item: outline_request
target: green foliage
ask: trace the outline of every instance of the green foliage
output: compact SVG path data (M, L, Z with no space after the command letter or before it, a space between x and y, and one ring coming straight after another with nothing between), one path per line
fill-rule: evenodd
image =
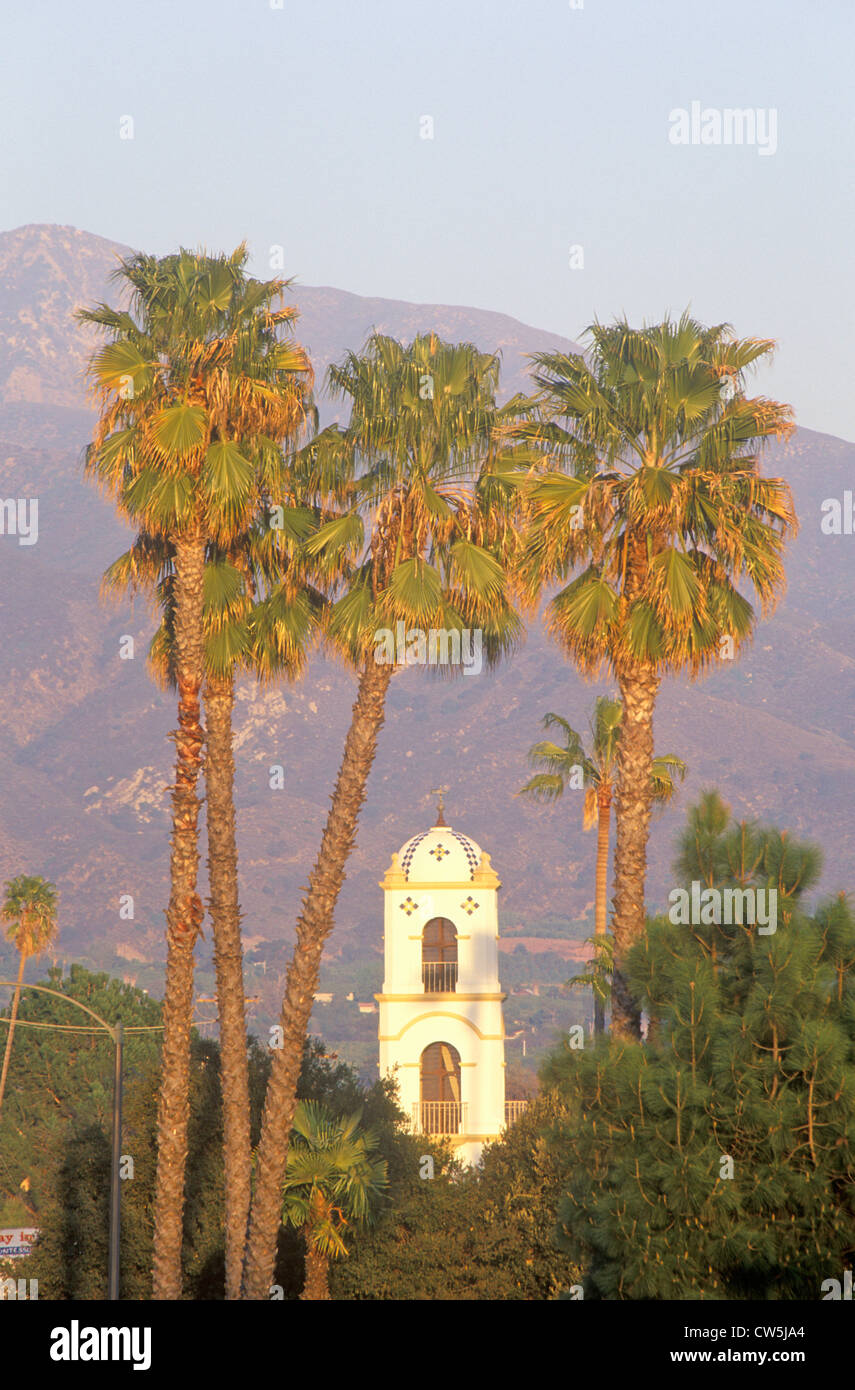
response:
M664 918L655 920L629 957L629 977L635 998L651 1018L646 1045L605 1042L582 1052L563 1047L547 1061L541 1079L567 1103L567 1117L553 1127L552 1143L573 1169L558 1219L562 1246L585 1265L585 1297L679 1299L817 1299L823 1279L838 1276L855 1255L855 988L850 972L855 958L855 920L844 895L808 916L800 900L818 871L818 851L775 830L733 824L719 799L710 793L689 814L689 827L681 841L679 865L690 884L704 865L709 886L778 887L782 892L776 933L761 936L752 925L677 925Z
M43 1231L38 1247L26 1263L27 1277L38 1278L42 1299L102 1299L106 1297L113 1058L112 1042L98 1033L66 1033L22 1027L16 1039L5 1110L0 1121L0 1192L12 1223L35 1224ZM222 1118L219 1045L193 1036L191 1056L189 1147L184 1225L184 1293L191 1299L222 1299L224 1286ZM122 1152L133 1159L133 1177L122 1182L121 1295L128 1300L150 1297L153 1194L155 1181L157 1088L159 1083L159 1033L126 1034ZM342 1115L362 1106L363 1120L387 1148L401 1117L387 1082L365 1090L353 1069L326 1056L323 1044L315 1040L307 1044L298 1093ZM74 965L68 978L51 969L46 984L86 1003L110 1023L120 1016L127 1028L161 1023L161 1005L136 989ZM281 1232L276 1277L287 1297L297 1298L303 1283L303 1245L295 1232ZM257 1142L270 1062L265 1049L251 1038L248 1053L253 1145ZM59 999L24 992L21 1019L66 1024L86 1017Z
M17 1036L8 1092L0 1127L0 1181L5 1194L26 1182L29 1220L43 1232L38 1247L27 1263L27 1276L39 1278L42 1298L106 1298L113 1064L113 1042L101 1032L61 1032L23 1026ZM122 1297L143 1299L150 1292L151 1211L155 1157L154 1138L160 1033L147 1033L126 1032L124 1059L123 1153L133 1159L133 1176L122 1183ZM111 1024L120 1016L126 1028L160 1026L162 1007L139 990L73 964L68 978L52 968L45 984L89 1006ZM188 1183L197 1189L188 1202L187 1239L191 1272L199 1249L200 1205L211 1204L203 1143L192 1137L197 1124L202 1133L217 1123L202 1083L205 1043L194 1043L191 1133L192 1172ZM88 1028L87 1016L56 997L24 992L21 1020ZM199 1121L199 1109L210 1112Z
M113 1044L104 1033L95 1031L56 1031L29 1024L59 1024L76 1030L94 1027L94 1021L80 1010L51 996L23 988L0 1127L0 1198L25 1203L24 1221L38 1222L58 1170L48 1151L61 1149L68 1135L94 1124L109 1133L112 1100ZM67 977L54 967L40 983L88 1006L111 1024L120 1016L127 1027L160 1023L160 1006L143 993L104 974L94 974L73 964ZM159 1034L128 1034L125 1046L125 1072L129 1079L158 1058Z
M481 1169L463 1169L454 1161L450 1149L423 1136L394 1132L387 1153L390 1179L389 1202L370 1233L355 1235L348 1260L333 1266L330 1283L333 1297L367 1300L536 1300L553 1298L580 1278L580 1269L559 1250L552 1235L558 1202L570 1176L561 1156L550 1149L540 1135L563 1111L562 1103L548 1096L535 1101L527 1112L497 1142L486 1147ZM425 1160L433 1160L433 1177L422 1176L430 1170Z

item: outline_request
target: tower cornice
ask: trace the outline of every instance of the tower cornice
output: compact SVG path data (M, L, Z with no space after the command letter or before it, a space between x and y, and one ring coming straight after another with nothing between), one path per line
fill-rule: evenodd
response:
M406 887L408 890L438 892L448 890L458 891L464 889L471 892L474 882L484 887L498 886L498 879L495 886L477 878L465 880L454 881L440 880L417 881L402 879L399 883L397 879L390 885L387 878L391 870L387 874L386 879L378 885L384 888Z
M472 881L482 887L496 889L502 887L501 882L491 864L491 856L486 851L482 851L480 863L474 872Z
M385 890L408 887L406 876L400 864L398 854L393 852L390 865L386 872L384 879L379 882L378 886Z

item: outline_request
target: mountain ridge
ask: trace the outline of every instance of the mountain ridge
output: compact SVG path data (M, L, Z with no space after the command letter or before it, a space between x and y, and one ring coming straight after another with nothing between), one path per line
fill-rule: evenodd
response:
M75 325L72 317L74 308L109 297L109 274L121 258L133 253L130 247L73 227L32 223L0 234L0 401L77 406L81 397L86 359L97 336L87 325ZM456 325L477 316L485 333L492 328L493 347L509 356L502 364L505 393L522 387L522 358L529 342L555 348L577 346L559 335L543 332L497 311L468 310L452 305L403 301L381 296L363 296L328 286L309 286L293 283L285 297L301 310L296 333L312 358L319 386L327 368L346 345L358 349L372 330L407 338L432 326L444 336L457 338ZM56 347L73 329L75 337L64 339L65 351L77 368L70 379ZM40 267L53 273L40 281L33 272Z

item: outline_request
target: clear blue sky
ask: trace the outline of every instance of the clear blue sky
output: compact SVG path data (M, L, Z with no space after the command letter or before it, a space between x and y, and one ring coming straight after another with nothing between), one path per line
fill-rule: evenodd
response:
M579 10L566 0L281 0L281 9L264 0L33 0L5 8L0 28L4 72L0 102L0 227L33 222L65 223L159 253L183 244L222 248L249 239L257 273L266 273L269 246L284 245L286 274L359 293L491 308L575 338L593 317L653 318L688 305L706 322L731 321L740 333L778 339L778 359L759 385L795 405L801 424L855 440L853 376L853 69L855 5L849 0L589 0ZM754 147L671 144L668 114L695 101L704 107L776 110L778 151L765 157ZM584 247L584 269L569 269L569 247ZM120 117L134 119L134 140L119 140ZM420 117L433 117L434 140L420 139Z

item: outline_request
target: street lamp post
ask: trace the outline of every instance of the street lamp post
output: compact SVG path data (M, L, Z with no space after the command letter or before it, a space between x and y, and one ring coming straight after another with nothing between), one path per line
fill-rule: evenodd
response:
M109 1219L109 1256L108 1299L115 1302L119 1299L120 1243L121 1208L120 1197L120 1178L122 1111L123 1029L122 1021L118 1019L113 1033L115 1045L113 1101L110 1210Z
M120 1259L120 1222L121 1218L120 1179L122 1113L122 1080L124 1029L121 1019L112 1026L93 1010L67 994L43 986L24 984L23 988L51 995L82 1010L96 1020L99 1027L90 1030L64 1025L45 1024L29 1020L17 1020L16 1027L26 1026L51 1029L55 1031L105 1031L112 1039L115 1047L112 1128L111 1179L109 1221L108 1300L119 1301ZM128 1032L141 1032L160 1031L163 1025L133 1026ZM16 981L0 981L0 987L15 987Z

